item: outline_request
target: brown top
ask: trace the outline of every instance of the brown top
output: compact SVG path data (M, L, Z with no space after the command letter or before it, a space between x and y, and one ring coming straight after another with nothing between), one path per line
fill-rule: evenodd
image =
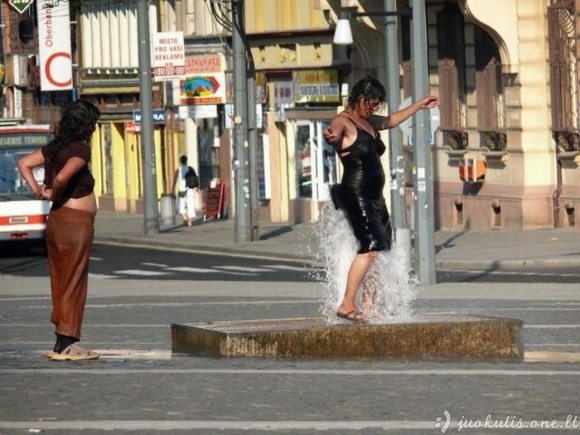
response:
M63 203L70 198L81 198L90 194L93 192L95 181L89 169L88 165L91 155L91 148L84 142L79 141L71 143L60 149L52 162L48 157L48 145L42 147L41 151L46 160L45 169L45 177L44 184L48 187L52 187L54 177L64 166L69 159L73 157L78 157L86 162L85 166L71 178L60 198L59 202Z

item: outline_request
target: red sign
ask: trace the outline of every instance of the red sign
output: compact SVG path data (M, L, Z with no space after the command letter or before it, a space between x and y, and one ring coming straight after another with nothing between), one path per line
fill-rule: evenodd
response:
M133 134L137 133L141 131L141 129L140 125L133 123L127 123L125 127L125 132L129 134Z

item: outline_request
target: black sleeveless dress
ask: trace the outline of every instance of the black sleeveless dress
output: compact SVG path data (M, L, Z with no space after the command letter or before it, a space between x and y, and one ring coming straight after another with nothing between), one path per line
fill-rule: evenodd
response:
M331 190L331 194L335 207L343 210L359 244L358 254L373 251L382 251L391 249L392 231L387 207L382 191L386 180L380 158L386 148L377 132L374 137L353 122L357 130L357 138L353 144L347 148L338 151L344 170L341 183L333 186Z

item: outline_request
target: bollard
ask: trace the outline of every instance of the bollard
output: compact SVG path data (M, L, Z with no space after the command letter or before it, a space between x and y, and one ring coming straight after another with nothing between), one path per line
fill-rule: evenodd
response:
M161 225L175 225L175 207L174 200L172 196L167 194L162 194L160 201L160 205L161 211L160 215Z

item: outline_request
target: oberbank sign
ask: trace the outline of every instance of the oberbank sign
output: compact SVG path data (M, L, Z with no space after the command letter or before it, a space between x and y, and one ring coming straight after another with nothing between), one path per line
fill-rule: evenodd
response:
M73 86L72 72L71 43L69 3L62 1L56 2L52 0L37 0L37 15L38 21L39 45L40 86L42 91L52 91L71 90Z

